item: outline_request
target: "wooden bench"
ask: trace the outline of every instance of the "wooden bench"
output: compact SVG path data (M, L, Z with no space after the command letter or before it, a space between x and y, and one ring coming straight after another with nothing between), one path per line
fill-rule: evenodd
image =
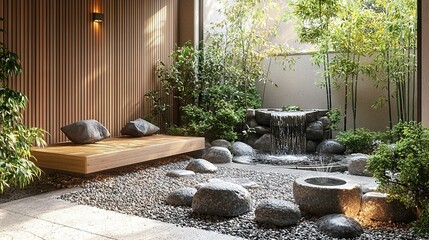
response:
M139 138L121 137L110 138L93 144L77 145L69 142L50 145L44 148L32 148L32 153L38 160L34 162L40 167L77 173L86 174L142 162L204 149L205 145L205 140L201 137L191 137L160 135L154 135Z

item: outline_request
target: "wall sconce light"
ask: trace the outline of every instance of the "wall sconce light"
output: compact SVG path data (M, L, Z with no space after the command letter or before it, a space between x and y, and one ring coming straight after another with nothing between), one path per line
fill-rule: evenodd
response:
M104 14L102 13L94 13L96 12L92 13L92 20L95 22L99 23L103 22L104 18Z

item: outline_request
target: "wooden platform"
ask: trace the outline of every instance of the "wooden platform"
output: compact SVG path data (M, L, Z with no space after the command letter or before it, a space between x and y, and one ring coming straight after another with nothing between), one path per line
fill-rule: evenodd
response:
M205 140L201 137L191 137L160 135L154 135L138 138L120 137L107 139L93 144L78 145L71 143L63 143L51 145L44 148L32 148L32 154L37 158L36 165L39 167L86 174L142 162L184 153L199 150L205 148Z

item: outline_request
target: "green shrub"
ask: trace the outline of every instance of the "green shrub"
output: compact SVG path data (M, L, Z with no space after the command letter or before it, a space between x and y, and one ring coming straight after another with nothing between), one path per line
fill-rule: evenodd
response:
M375 140L377 140L377 134L367 129L363 128L356 128L358 129L343 132L339 132L336 137L336 140L345 146L347 150L347 152L352 153L369 153L373 151L373 145Z
M35 178L40 176L41 170L29 159L33 158L31 154L31 147L35 142L38 146L45 144L43 137L45 132L41 129L28 127L22 123L22 117L21 113L25 108L27 101L27 97L23 94L8 88L8 77L21 73L21 66L18 56L14 53L10 52L1 46L0 51L0 142L0 193L3 192L5 187L15 186L22 187L29 184Z
M414 226L415 231L421 235L429 234L429 138L429 133L428 129L423 128L421 124L414 122L404 122L394 129L398 139L393 146L383 143L378 146L369 159L367 167L380 184L380 189L388 193L391 198L399 200L407 206L418 209L419 217Z

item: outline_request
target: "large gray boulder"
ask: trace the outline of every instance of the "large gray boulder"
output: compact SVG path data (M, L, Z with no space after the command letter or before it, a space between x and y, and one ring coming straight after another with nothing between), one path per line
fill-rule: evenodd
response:
M216 166L210 162L206 160L202 159L192 159L188 165L187 164L186 170L188 170L192 171L196 173L214 173L218 170Z
M272 135L270 134L265 134L262 136L257 140L256 140L254 145L255 149L265 152L271 152L272 148Z
M234 217L251 211L252 207L252 202L250 194L246 189L239 185L226 182L220 181L205 184L200 188L198 189L193 198L192 206L193 212L203 214L219 216L226 217Z
M323 217L319 219L316 223L320 231L331 237L336 238L355 238L360 236L363 232L361 225L355 220L342 214L331 214Z
M232 144L232 152L234 155L235 156L244 156L248 155L253 156L254 154L255 153L253 148L249 145L245 143L238 141L237 141Z
M211 146L215 146L229 148L231 147L231 142L228 141L224 139L215 139L217 140L213 140L211 143Z
M320 154L342 154L344 153L346 149L345 146L334 140L324 140L317 146L317 150L316 151Z
M306 132L306 138L310 140L319 141L323 139L324 137L324 127L322 122L320 121L317 121L310 123L307 125Z
M154 134L160 130L160 128L145 120L140 118L137 119L129 122L122 128L121 133L123 135L128 135L134 137L140 137Z
M257 206L255 212L255 221L259 223L277 226L280 227L285 227L287 226L296 225L301 218L301 214L298 206L292 202L274 199L263 199Z
M388 195L383 193L377 192L369 192L364 194L362 198L362 205L360 215L366 219L387 222L408 223L416 220L416 216L415 209L411 208L406 208L402 203L397 200L387 201Z
M169 194L166 200L167 204L175 206L186 206L191 207L192 203L193 197L197 190L196 188L181 188L174 191Z
M218 147L214 146L216 147L211 147L203 154L202 158L212 163L228 163L232 162L232 159L233 157L231 153L227 148L223 147Z
M110 133L102 124L95 120L82 120L62 127L61 130L66 136L69 140L76 144L85 144L94 143L110 137Z
M372 176L372 174L366 170L366 165L369 158L369 155L363 154L353 154L349 156L344 160L348 162L348 170L349 174L353 175L364 176Z
M255 118L258 124L261 125L269 127L271 123L271 111L269 111L266 109L259 109L255 110Z

